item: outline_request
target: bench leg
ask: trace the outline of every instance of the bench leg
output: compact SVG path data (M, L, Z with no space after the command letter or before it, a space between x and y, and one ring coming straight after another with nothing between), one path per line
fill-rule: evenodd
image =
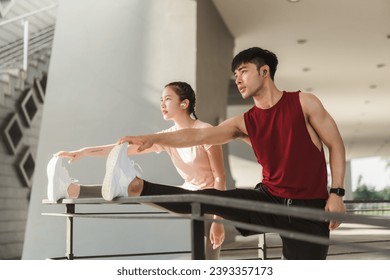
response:
M191 242L192 259L197 260L203 260L205 259L205 255L204 248L205 248L204 241L204 221L201 221L193 219L195 217L201 217L202 215L201 207L199 203L192 203L192 212L191 227L192 231Z
M67 217L66 224L66 253L65 255L68 260L72 260L74 259L73 248L73 225L74 227L73 221L73 217ZM74 214L75 212L75 205L73 204L66 204L66 213L69 214Z

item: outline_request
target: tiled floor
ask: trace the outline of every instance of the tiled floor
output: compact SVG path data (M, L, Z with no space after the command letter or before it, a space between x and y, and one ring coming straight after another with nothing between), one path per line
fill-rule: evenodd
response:
M351 224L342 224L339 229L331 232L331 244L327 260L390 260L390 229L385 229L378 227L365 225ZM258 244L258 235L246 237L237 236L234 241L228 242L224 245L224 249L229 248L238 249L236 248L255 248ZM280 237L276 234L270 233L266 235L267 237L267 244L269 248L267 251L267 258L280 259L281 255L281 242ZM221 259L251 259L258 258L258 250L252 249L251 250L235 251L222 251L221 255Z

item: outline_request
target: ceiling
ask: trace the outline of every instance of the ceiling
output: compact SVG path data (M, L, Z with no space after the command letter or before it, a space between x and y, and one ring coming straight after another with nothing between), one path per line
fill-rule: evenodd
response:
M370 156L390 156L390 1L386 0L325 0L302 0L296 3L285 0L212 0L235 39L235 53L252 46L258 46L275 52L280 60L275 79L277 87L281 90L299 90L313 93L320 98L326 108L336 121L345 142L348 159ZM234 106L236 112L247 111L248 105Z
M279 59L279 65L275 80L280 90L299 90L312 92L320 98L327 109L336 121L345 142L348 159L370 156L390 156L390 0L302 0L296 3L291 3L287 0L212 0L217 8L235 39L235 53L251 46L259 46L275 52ZM42 10L38 13L28 17L31 34L55 23L58 0L0 0L0 23L19 16ZM22 36L23 32L21 21L16 21L10 24L0 26L0 46L14 41ZM228 110L240 113L248 109L248 105L240 105Z

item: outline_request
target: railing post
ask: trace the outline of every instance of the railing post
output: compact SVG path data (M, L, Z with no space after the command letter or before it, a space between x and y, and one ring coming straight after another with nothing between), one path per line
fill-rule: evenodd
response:
M72 260L74 259L73 248L73 218L72 216L68 216L67 218L66 225L66 256L68 260ZM75 212L75 204L66 204L66 213L69 214L74 214Z
M199 203L195 203L195 202L191 204L192 211L191 220L191 230L192 228L191 235L192 259L197 260L203 260L205 259L204 244L204 221L194 219L197 218L202 217L203 213L202 214L201 204Z
M24 30L23 49L23 69L26 73L27 72L28 64L28 52L29 34L29 22L27 19L23 19L22 22Z
M266 244L266 237L265 233L260 233L258 237L258 256L259 259L265 260L267 259Z

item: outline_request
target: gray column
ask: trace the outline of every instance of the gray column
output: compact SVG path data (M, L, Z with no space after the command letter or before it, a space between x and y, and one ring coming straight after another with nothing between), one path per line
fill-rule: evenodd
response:
M46 196L46 166L52 154L60 150L71 150L86 146L112 143L124 135L156 132L172 125L163 120L159 109L161 92L165 84L174 80L184 80L194 85L196 80L196 2L177 0L117 0L113 1L97 0L65 0L60 2L49 74L35 172L23 254L23 259L42 259L65 254L65 218L41 216L41 212L64 211L61 207L42 206L41 202ZM190 249L190 231L188 222L168 221L153 222L147 221L130 221L88 220L75 220L75 254L81 254L133 252L175 250ZM134 158L143 166L144 176L148 180L172 184L182 183L168 157L163 155L147 155ZM70 174L84 183L100 183L104 177L105 159L83 159L69 167Z
M46 166L52 154L60 150L71 150L86 146L114 143L122 135L150 133L169 127L171 123L163 122L159 108L161 91L166 83L177 80L188 81L197 92L199 100L197 111L200 118L211 123L226 116L226 104L230 62L233 46L233 39L215 9L210 1L163 0L118 0L114 1L96 0L60 0L45 102L39 145L23 254L23 259L42 259L65 254L65 219L41 216L42 212L63 211L62 207L42 206L41 202L46 196ZM154 251L190 250L190 224L186 221L132 221L86 220L75 220L75 255ZM182 184L167 155L150 154L133 158L144 167L144 179L167 184ZM105 169L105 159L88 158L67 167L72 175L83 183L97 183L102 181ZM117 210L115 206L107 206L111 210ZM96 210L95 206L85 210Z
M346 192L345 199L347 200L351 200L353 199L352 184L352 177L351 166L351 162L350 160L346 162L345 178L344 183L344 187Z

